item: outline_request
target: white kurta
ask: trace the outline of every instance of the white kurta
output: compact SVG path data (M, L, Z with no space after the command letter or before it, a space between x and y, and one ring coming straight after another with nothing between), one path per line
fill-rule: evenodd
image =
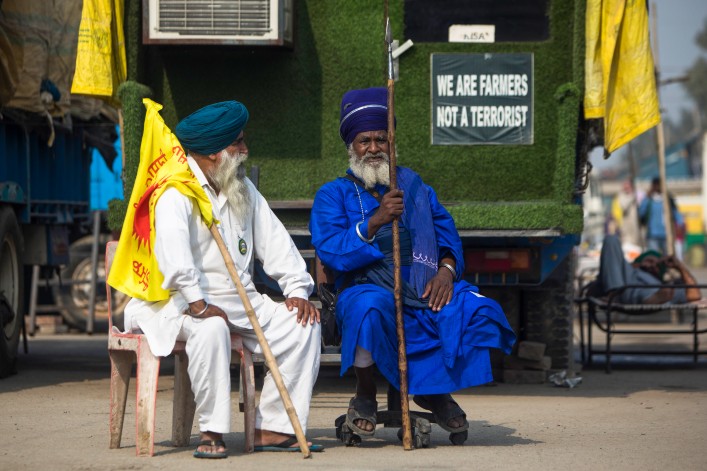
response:
M172 187L163 193L155 208L155 255L165 280L162 286L172 292L169 300L153 303L132 299L125 309L125 329L140 329L146 336L151 350L155 355L164 356L170 353L178 337L187 341L190 364L189 372L196 399L201 431L224 432L230 431L230 373L228 367L231 346L213 338L227 339L228 327L223 323L189 318L183 314L189 303L203 299L225 311L232 325L243 334L246 347L255 352L260 350L234 283L231 279L217 245L201 217L195 203ZM216 195L197 164L189 157L189 165L211 200L220 232L237 268L240 278L279 365L285 365L287 371L281 371L305 430L312 388L318 372L320 345L319 325L303 327L296 324L296 311L289 312L286 307L257 292L252 277L255 257L261 261L265 272L278 283L285 297L308 298L313 288L313 281L299 252L286 230L256 188L246 179L251 195L252 209L246 221L239 221L231 209L224 194ZM272 380L265 380L256 418L256 427L285 433L293 432ZM239 240L244 240L246 249L243 255L239 250ZM197 334L202 325L210 334Z

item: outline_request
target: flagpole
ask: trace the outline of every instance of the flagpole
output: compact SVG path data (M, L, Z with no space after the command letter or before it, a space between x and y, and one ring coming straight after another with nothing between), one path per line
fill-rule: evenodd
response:
M403 315L401 265L399 230L399 220L396 216L392 222L393 255L394 265L394 299L396 310L396 323L398 342L398 364L400 380L401 413L403 436L402 442L404 450L412 450L412 439L409 407L407 369L406 346ZM394 95L394 75L392 53L392 36L386 0L386 39L388 55L387 103L388 113L388 141L389 145L390 189L393 190L397 189L397 178L395 140Z
M660 188L664 212L663 216L666 236L665 248L667 253L662 255L673 256L675 253L674 230L672 208L667 187L667 180L664 129L662 117L656 128L656 142L658 157ZM659 89L660 75L660 71L658 49L657 23L657 8L654 1L651 5L652 20L653 48L656 88L656 94L659 101L660 93Z
M254 330L264 355L266 363L274 380L283 402L287 413L294 430L299 446L304 458L310 458L311 454L305 436L294 407L279 370L277 363L265 337L262 329L238 274L232 258L215 223L210 226L210 231L220 251L230 275L236 285L237 290L246 311L246 314Z

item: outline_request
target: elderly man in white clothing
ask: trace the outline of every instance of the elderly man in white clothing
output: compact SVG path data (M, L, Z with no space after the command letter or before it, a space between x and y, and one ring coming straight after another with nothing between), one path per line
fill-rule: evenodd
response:
M242 164L249 153L242 134L249 115L246 107L235 100L207 106L191 114L177 125L175 133L188 154L189 166L211 200L220 231L238 270L241 280L275 358L304 430L306 429L312 390L319 369L320 339L319 311L307 300L313 289L313 281L302 258L286 230L270 209L266 201L246 176ZM193 456L199 458L225 458L227 453L222 434L230 432L230 328L241 332L246 348L254 352L261 351L234 283L231 279L217 245L193 201L172 187L160 197L155 208L155 255L164 279L163 288L170 290L171 296L167 301L151 303L136 299L131 300L125 311L125 328L144 331L153 354L162 356L170 353L176 340L185 340L189 365L188 370L196 402L196 412L201 433L200 443ZM272 377L268 374L265 379L256 416L255 451L299 451L293 429ZM254 257L260 260L266 273L278 283L286 298L283 304L257 292L253 282ZM312 445L310 451L319 451L322 446Z

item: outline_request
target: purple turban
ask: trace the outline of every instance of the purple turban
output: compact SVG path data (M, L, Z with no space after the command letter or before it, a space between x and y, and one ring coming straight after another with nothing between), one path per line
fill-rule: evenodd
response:
M219 152L227 147L235 141L245 126L249 118L248 110L242 103L235 101L225 101L206 106L194 112L179 122L175 129L175 134L184 148L200 154L207 155Z
M383 87L376 87L358 90L351 90L345 93L342 99L341 105L340 124L340 135L347 147L352 143L358 133L364 132L382 130L388 130L387 88Z

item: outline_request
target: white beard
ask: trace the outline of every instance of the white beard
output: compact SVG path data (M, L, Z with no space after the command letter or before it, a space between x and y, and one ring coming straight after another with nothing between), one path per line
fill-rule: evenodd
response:
M349 161L349 166L355 176L359 178L364 183L366 188L372 188L377 184L389 186L390 182L389 155L383 152L375 153L377 154L366 153L363 157L359 158L351 145L348 149ZM377 163L370 163L368 160L374 157L383 157L384 161Z
M209 176L218 187L220 191L225 193L229 205L239 221L245 221L249 215L251 207L251 197L249 189L245 182L245 169L242 164L247 158L249 154L241 153L230 153L225 149L220 152L220 163L209 171Z

